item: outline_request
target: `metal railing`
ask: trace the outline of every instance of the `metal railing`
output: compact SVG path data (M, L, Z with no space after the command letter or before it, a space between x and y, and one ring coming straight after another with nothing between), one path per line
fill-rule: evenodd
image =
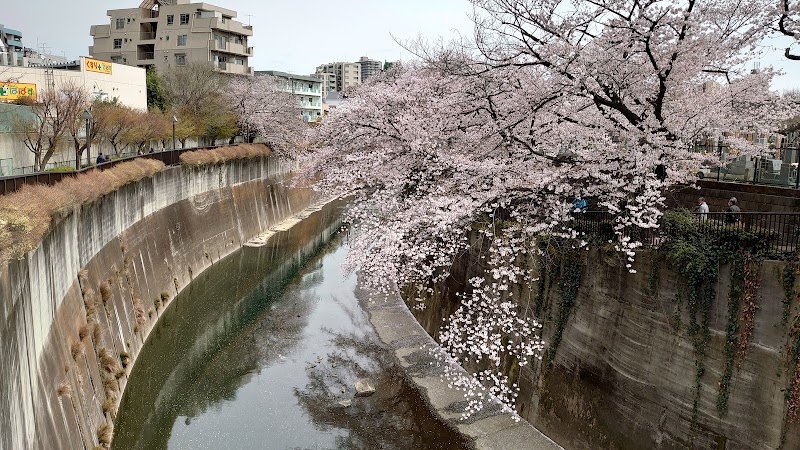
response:
M737 213L719 212L693 213L697 232L712 236L721 242L727 242L731 245L740 245L744 239L766 254L779 257L789 255L800 251L800 213L741 212ZM615 228L615 216L609 212L597 211L582 211L574 214L571 225L580 237L588 241L600 243L618 240ZM667 239L664 228L642 228L634 227L621 229L621 236L640 242L645 247L655 248Z
M11 193L19 189L26 184L43 184L52 185L66 178L95 169L104 170L113 167L118 164L140 158L154 159L162 161L167 166L174 166L180 164L180 155L185 152L206 149L225 147L230 144L225 145L207 146L203 147L181 148L176 149L119 158L99 165L95 165L77 171L59 172L41 172L14 176L0 177L0 195Z
M156 37L156 32L140 32L140 40L154 40Z
M138 60L153 60L154 58L154 52L142 52L138 54Z

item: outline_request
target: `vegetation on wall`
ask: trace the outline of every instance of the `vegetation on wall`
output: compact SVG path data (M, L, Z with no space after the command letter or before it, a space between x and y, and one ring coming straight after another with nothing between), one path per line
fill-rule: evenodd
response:
M544 241L543 254L547 256L541 259L540 269L539 290L536 305L536 313L541 321L542 306L545 290L545 285L548 277L551 284L557 281L559 295L553 324L553 335L548 342L547 353L547 361L549 366L553 363L567 323L577 303L577 297L585 266L584 258L581 254L581 250L572 245L570 241L558 240L551 240ZM540 270L546 266L547 270Z
M730 282L724 345L723 343L724 366L722 375L719 381L716 405L720 416L727 414L731 378L735 367L740 367L746 356L753 330L755 314L758 308L757 295L759 283L760 261L768 255L768 244L772 237L770 233L758 230L715 229L700 221L687 210L665 212L663 224L667 239L661 246L668 264L684 281L676 310L680 311L684 301L688 315L687 334L693 343L696 362L695 393L693 404L693 421L697 418L698 403L702 392L702 380L705 374L705 357L710 335L709 325L710 313L716 295L715 288L721 265L728 264L730 268Z

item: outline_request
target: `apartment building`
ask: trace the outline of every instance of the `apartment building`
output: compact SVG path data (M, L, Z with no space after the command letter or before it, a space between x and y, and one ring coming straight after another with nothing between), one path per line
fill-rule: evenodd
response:
M322 83L317 77L297 75L279 71L270 70L268 71L256 71L255 76L272 76L277 78L283 90L287 92L291 92L295 97L302 116L307 121L316 121L321 119L323 110L322 99Z
M7 28L2 24L0 24L0 65L7 66L24 66L24 48L22 42L22 34L18 31L13 29Z
M108 10L109 24L91 25L90 32L94 40L93 46L89 47L89 53L95 58L144 68L155 67L160 71L194 62L211 62L220 73L254 75L248 59L253 56L253 49L248 43L253 34L252 28L233 19L238 15L235 11L204 3L192 3L188 0L144 0L138 8Z
M336 90L340 92L349 87L358 85L362 83L361 74L361 67L360 63L335 62L324 64L317 67L314 76L321 79L324 74L329 83L325 88L325 93Z
M383 70L383 62L375 60L371 60L368 56L363 56L359 59L359 63L361 68L361 83L366 82L369 77L375 75L379 73Z

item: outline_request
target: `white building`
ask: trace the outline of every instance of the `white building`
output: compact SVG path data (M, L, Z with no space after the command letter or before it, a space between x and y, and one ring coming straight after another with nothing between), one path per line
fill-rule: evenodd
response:
M82 57L78 60L69 63L32 67L23 67L13 66L5 67L0 74L0 101L13 101L24 95L36 97L38 93L48 89L58 89L63 85L70 84L84 87L93 98L101 100L110 100L117 99L121 104L143 111L147 110L147 99L145 73L145 69Z
M278 71L271 70L269 71L256 71L255 76L275 76L282 84L282 89L287 92L294 94L303 118L307 121L316 121L321 119L323 110L322 101L322 82L316 77L291 74Z
M193 3L189 0L145 0L136 8L107 10L109 20L106 24L92 25L90 31L94 44L88 49L91 55L99 59L146 68L155 67L161 73L171 67L186 65L193 62L211 63L217 71L228 74L253 75L253 70L249 64L249 58L253 56L253 47L248 45L253 33L252 27L234 20L237 15L235 11L202 2Z

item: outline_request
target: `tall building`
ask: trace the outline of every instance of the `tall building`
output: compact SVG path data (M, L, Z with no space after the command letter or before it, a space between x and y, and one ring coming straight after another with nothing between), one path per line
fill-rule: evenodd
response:
M19 31L8 28L1 24L0 25L0 65L9 66L24 66L24 48L22 42L22 35Z
M359 61L361 68L361 83L366 82L369 77L381 72L383 68L383 62L369 59L367 56L362 56Z
M334 75L326 77L328 84L325 88L325 93L335 90L340 92L349 87L358 85L362 83L361 74L361 67L360 63L335 62L321 65L316 68L315 75L322 80L321 74Z
M160 71L176 66L182 66L192 62L211 62L218 71L229 74L254 75L249 63L249 57L253 56L253 48L247 45L253 34L252 28L232 19L238 14L234 11L205 3L192 3L188 0L144 0L138 8L108 10L109 24L91 26L90 32L94 40L93 46L89 47L89 53L95 58L144 68L155 67Z
M281 89L294 95L303 118L307 121L316 121L321 119L323 111L321 81L317 77L297 75L278 71L270 70L268 71L256 71L255 76L272 76L276 78L280 84Z

